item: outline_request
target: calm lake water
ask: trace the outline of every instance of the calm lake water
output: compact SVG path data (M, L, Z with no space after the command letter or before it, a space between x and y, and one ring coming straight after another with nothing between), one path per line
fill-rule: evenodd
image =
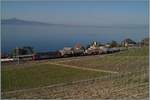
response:
M11 51L13 48L17 47L28 46L32 46L37 51L48 51L61 49L64 47L69 47L74 45L77 43L81 43L82 45L86 45L93 41L93 40L96 41L105 43L110 41L115 40L118 42L126 38L130 38L136 41L139 41L145 37L148 37L148 28L147 26L135 27L87 27L59 26L51 26L31 25L2 25L1 28L2 45L2 49L1 49L3 53L7 53Z

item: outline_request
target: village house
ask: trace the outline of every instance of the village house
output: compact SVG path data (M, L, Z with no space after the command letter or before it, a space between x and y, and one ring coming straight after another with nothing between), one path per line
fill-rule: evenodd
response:
M84 54L85 49L81 44L77 43L72 49L74 53L74 55L80 55Z
M101 54L102 52L102 51L99 47L98 43L94 41L86 51L85 49L85 53L88 54Z
M141 45L144 46L149 46L149 38L147 38L149 37L145 38L141 41Z
M90 46L91 49L96 49L98 47L98 43L94 41Z
M136 42L128 38L124 40L121 42L121 44L122 46L127 47L132 47L136 46Z
M63 50L59 50L59 52L60 52L62 56L72 56L73 55L73 51L71 47L64 47Z
M110 46L110 43L106 43L105 46L107 48L111 47Z

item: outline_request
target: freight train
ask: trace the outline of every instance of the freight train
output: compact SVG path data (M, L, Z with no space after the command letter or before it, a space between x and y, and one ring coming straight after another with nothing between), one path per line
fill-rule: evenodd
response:
M43 52L35 53L32 57L33 60L38 60L47 59L51 59L58 58L62 57L60 52L59 51L56 51L52 52Z
M65 57L80 56L95 55L105 54L117 52L125 50L125 48L99 48L99 49L97 48L95 49L79 50L81 49L77 50L71 49L63 50L48 52L38 52L31 55L21 55L17 57L21 60L37 60L50 59L61 58ZM1 61L9 61L7 60L2 60L1 58ZM18 59L16 58L13 59L14 61ZM12 62L12 59L11 60Z

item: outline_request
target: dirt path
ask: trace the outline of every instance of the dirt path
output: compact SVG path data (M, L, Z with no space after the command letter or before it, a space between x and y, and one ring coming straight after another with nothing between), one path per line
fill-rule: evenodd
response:
M114 74L118 74L120 72L111 71L105 70L95 69L91 68L81 67L70 65L62 64L50 62L46 62L49 64L51 64L65 67L78 69L85 70L94 71L98 72L102 72Z

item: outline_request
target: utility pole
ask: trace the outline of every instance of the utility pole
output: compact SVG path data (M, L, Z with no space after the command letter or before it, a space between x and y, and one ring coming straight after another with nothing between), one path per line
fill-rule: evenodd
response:
M19 57L19 48L18 47L16 48L17 60L18 65L20 63L19 60L20 60Z

